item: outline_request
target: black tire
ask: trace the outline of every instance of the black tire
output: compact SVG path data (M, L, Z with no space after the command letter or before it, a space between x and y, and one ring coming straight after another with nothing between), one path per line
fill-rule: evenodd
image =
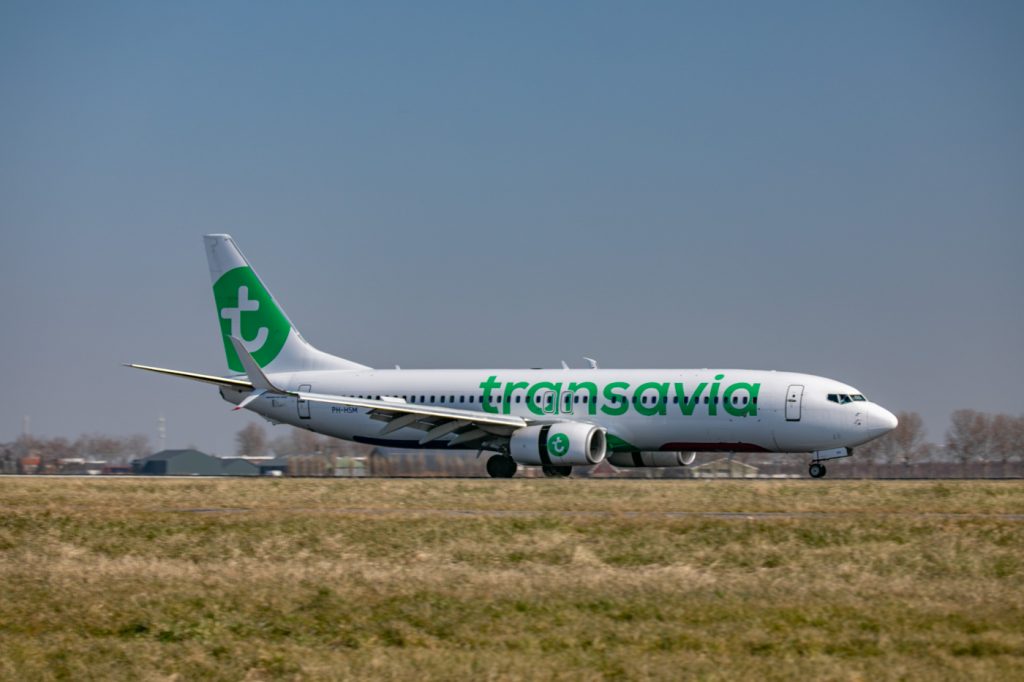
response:
M573 466L569 465L562 466L558 465L550 465L548 466L543 466L542 470L545 476L555 478L561 477L562 478L571 476Z
M512 458L504 455L493 455L487 460L486 467L488 474L493 478L512 478L515 474L517 470L517 464Z
M809 475L813 478L822 478L827 474L827 469L825 465L820 463L814 462L809 467Z

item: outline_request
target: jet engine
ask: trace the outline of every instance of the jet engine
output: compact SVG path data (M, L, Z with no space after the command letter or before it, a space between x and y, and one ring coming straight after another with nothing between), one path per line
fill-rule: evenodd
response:
M561 423L526 427L519 429L512 434L509 446L509 454L517 463L527 465L560 466L585 465L597 464L604 459L607 451L606 430L596 426L582 423L565 422Z
M640 452L619 452L608 454L608 462L617 468L662 467L688 466L695 460L696 452L662 451L644 451Z

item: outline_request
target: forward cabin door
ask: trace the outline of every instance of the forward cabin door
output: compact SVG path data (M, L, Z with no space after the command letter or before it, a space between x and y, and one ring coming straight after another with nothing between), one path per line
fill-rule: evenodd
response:
M797 421L801 420L802 400L804 389L804 385L790 385L787 392L785 411L787 421Z
M309 401L297 399L298 417L301 419L310 419L310 410ZM299 392L311 393L311 385L307 384L299 385Z

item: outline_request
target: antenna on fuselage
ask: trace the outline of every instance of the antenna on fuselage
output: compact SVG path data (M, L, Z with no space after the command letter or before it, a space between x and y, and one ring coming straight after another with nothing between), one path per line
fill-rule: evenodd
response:
M584 356L583 359L587 361L590 366L591 369L598 369L598 364L596 360L592 358Z

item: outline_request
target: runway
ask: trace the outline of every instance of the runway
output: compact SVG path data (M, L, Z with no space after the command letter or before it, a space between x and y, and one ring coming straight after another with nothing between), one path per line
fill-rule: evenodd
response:
M702 518L736 520L809 519L861 518L866 517L950 520L998 520L1018 522L1024 521L1024 514L990 514L980 513L852 511L846 510L832 512L812 511L807 512L687 511L612 511L590 510L508 510L440 509L436 508L420 509L322 508L305 507L287 508L263 508L225 507L221 508L188 508L151 510L165 513L228 514L256 512L324 513L359 516L428 516L456 518L461 517L494 517L527 518L556 516L560 518Z

